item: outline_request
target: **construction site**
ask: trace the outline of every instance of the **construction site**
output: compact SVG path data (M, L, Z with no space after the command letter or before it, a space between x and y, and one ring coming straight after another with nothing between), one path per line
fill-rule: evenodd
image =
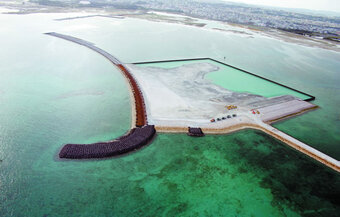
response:
M262 131L283 142L292 148L316 160L335 171L340 172L340 164L337 160L278 130L269 124L304 113L318 108L318 106L310 103L315 97L286 86L250 73L249 74L258 78L266 80L302 95L306 96L305 100L291 95L283 95L272 97L267 97L245 92L234 92L217 85L205 78L206 74L219 70L219 66L215 65L210 62L200 62L181 65L173 68L165 68L153 66L138 66L146 63L124 64L116 58L93 44L77 38L57 33L46 33L46 34L73 42L89 48L99 53L109 60L114 66L118 67L130 86L132 106L132 119L131 130L124 136L112 141L89 144L66 144L59 153L60 158L80 159L89 158L99 158L115 156L135 150L151 142L156 132L169 133L186 133L190 136L200 137L206 134L225 134L248 128ZM201 60L213 60L209 58L201 58ZM165 61L157 61L148 63L167 62Z

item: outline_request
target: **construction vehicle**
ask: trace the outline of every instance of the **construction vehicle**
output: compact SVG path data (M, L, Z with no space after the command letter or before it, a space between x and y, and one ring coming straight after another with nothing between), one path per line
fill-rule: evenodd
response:
M228 110L237 109L237 106L233 105L229 105L225 106Z

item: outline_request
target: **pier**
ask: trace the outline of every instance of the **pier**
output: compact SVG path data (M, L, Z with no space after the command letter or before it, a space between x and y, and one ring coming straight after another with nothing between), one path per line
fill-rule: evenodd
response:
M339 161L319 151L300 141L292 137L273 127L267 124L263 123L264 124L253 126L250 127L256 129L257 129L262 131L283 142L292 148L296 149L296 150L301 152L318 161L328 167L338 172L340 172L340 165Z

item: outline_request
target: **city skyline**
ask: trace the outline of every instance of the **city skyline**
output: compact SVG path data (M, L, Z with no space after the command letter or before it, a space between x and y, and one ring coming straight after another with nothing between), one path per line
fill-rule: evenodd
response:
M340 5L339 1L335 0L302 0L298 1L292 0L278 0L274 1L268 0L223 0L221 1L230 2L242 3L254 5L259 5L272 7L289 8L303 9L321 11L328 11L340 13Z

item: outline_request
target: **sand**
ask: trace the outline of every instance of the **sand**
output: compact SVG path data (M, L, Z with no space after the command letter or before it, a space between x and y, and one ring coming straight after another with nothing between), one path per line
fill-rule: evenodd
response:
M131 64L126 64L126 66L137 80L143 93L145 100L148 119L148 123L158 126L175 127L206 127L223 128L242 123L253 123L258 120L264 119L266 121L283 117L293 113L299 112L303 109L314 107L313 104L300 100L292 96L284 96L268 98L261 96L248 93L241 93L231 91L214 84L210 81L205 79L205 75L219 69L219 67L210 63L191 63L178 67L167 69L156 67L142 67ZM211 123L210 120L234 115L235 113L237 117ZM238 109L227 110L225 105L238 105ZM253 115L250 109L260 109L261 115ZM266 116L261 116L263 112ZM288 112L279 112L284 110Z

